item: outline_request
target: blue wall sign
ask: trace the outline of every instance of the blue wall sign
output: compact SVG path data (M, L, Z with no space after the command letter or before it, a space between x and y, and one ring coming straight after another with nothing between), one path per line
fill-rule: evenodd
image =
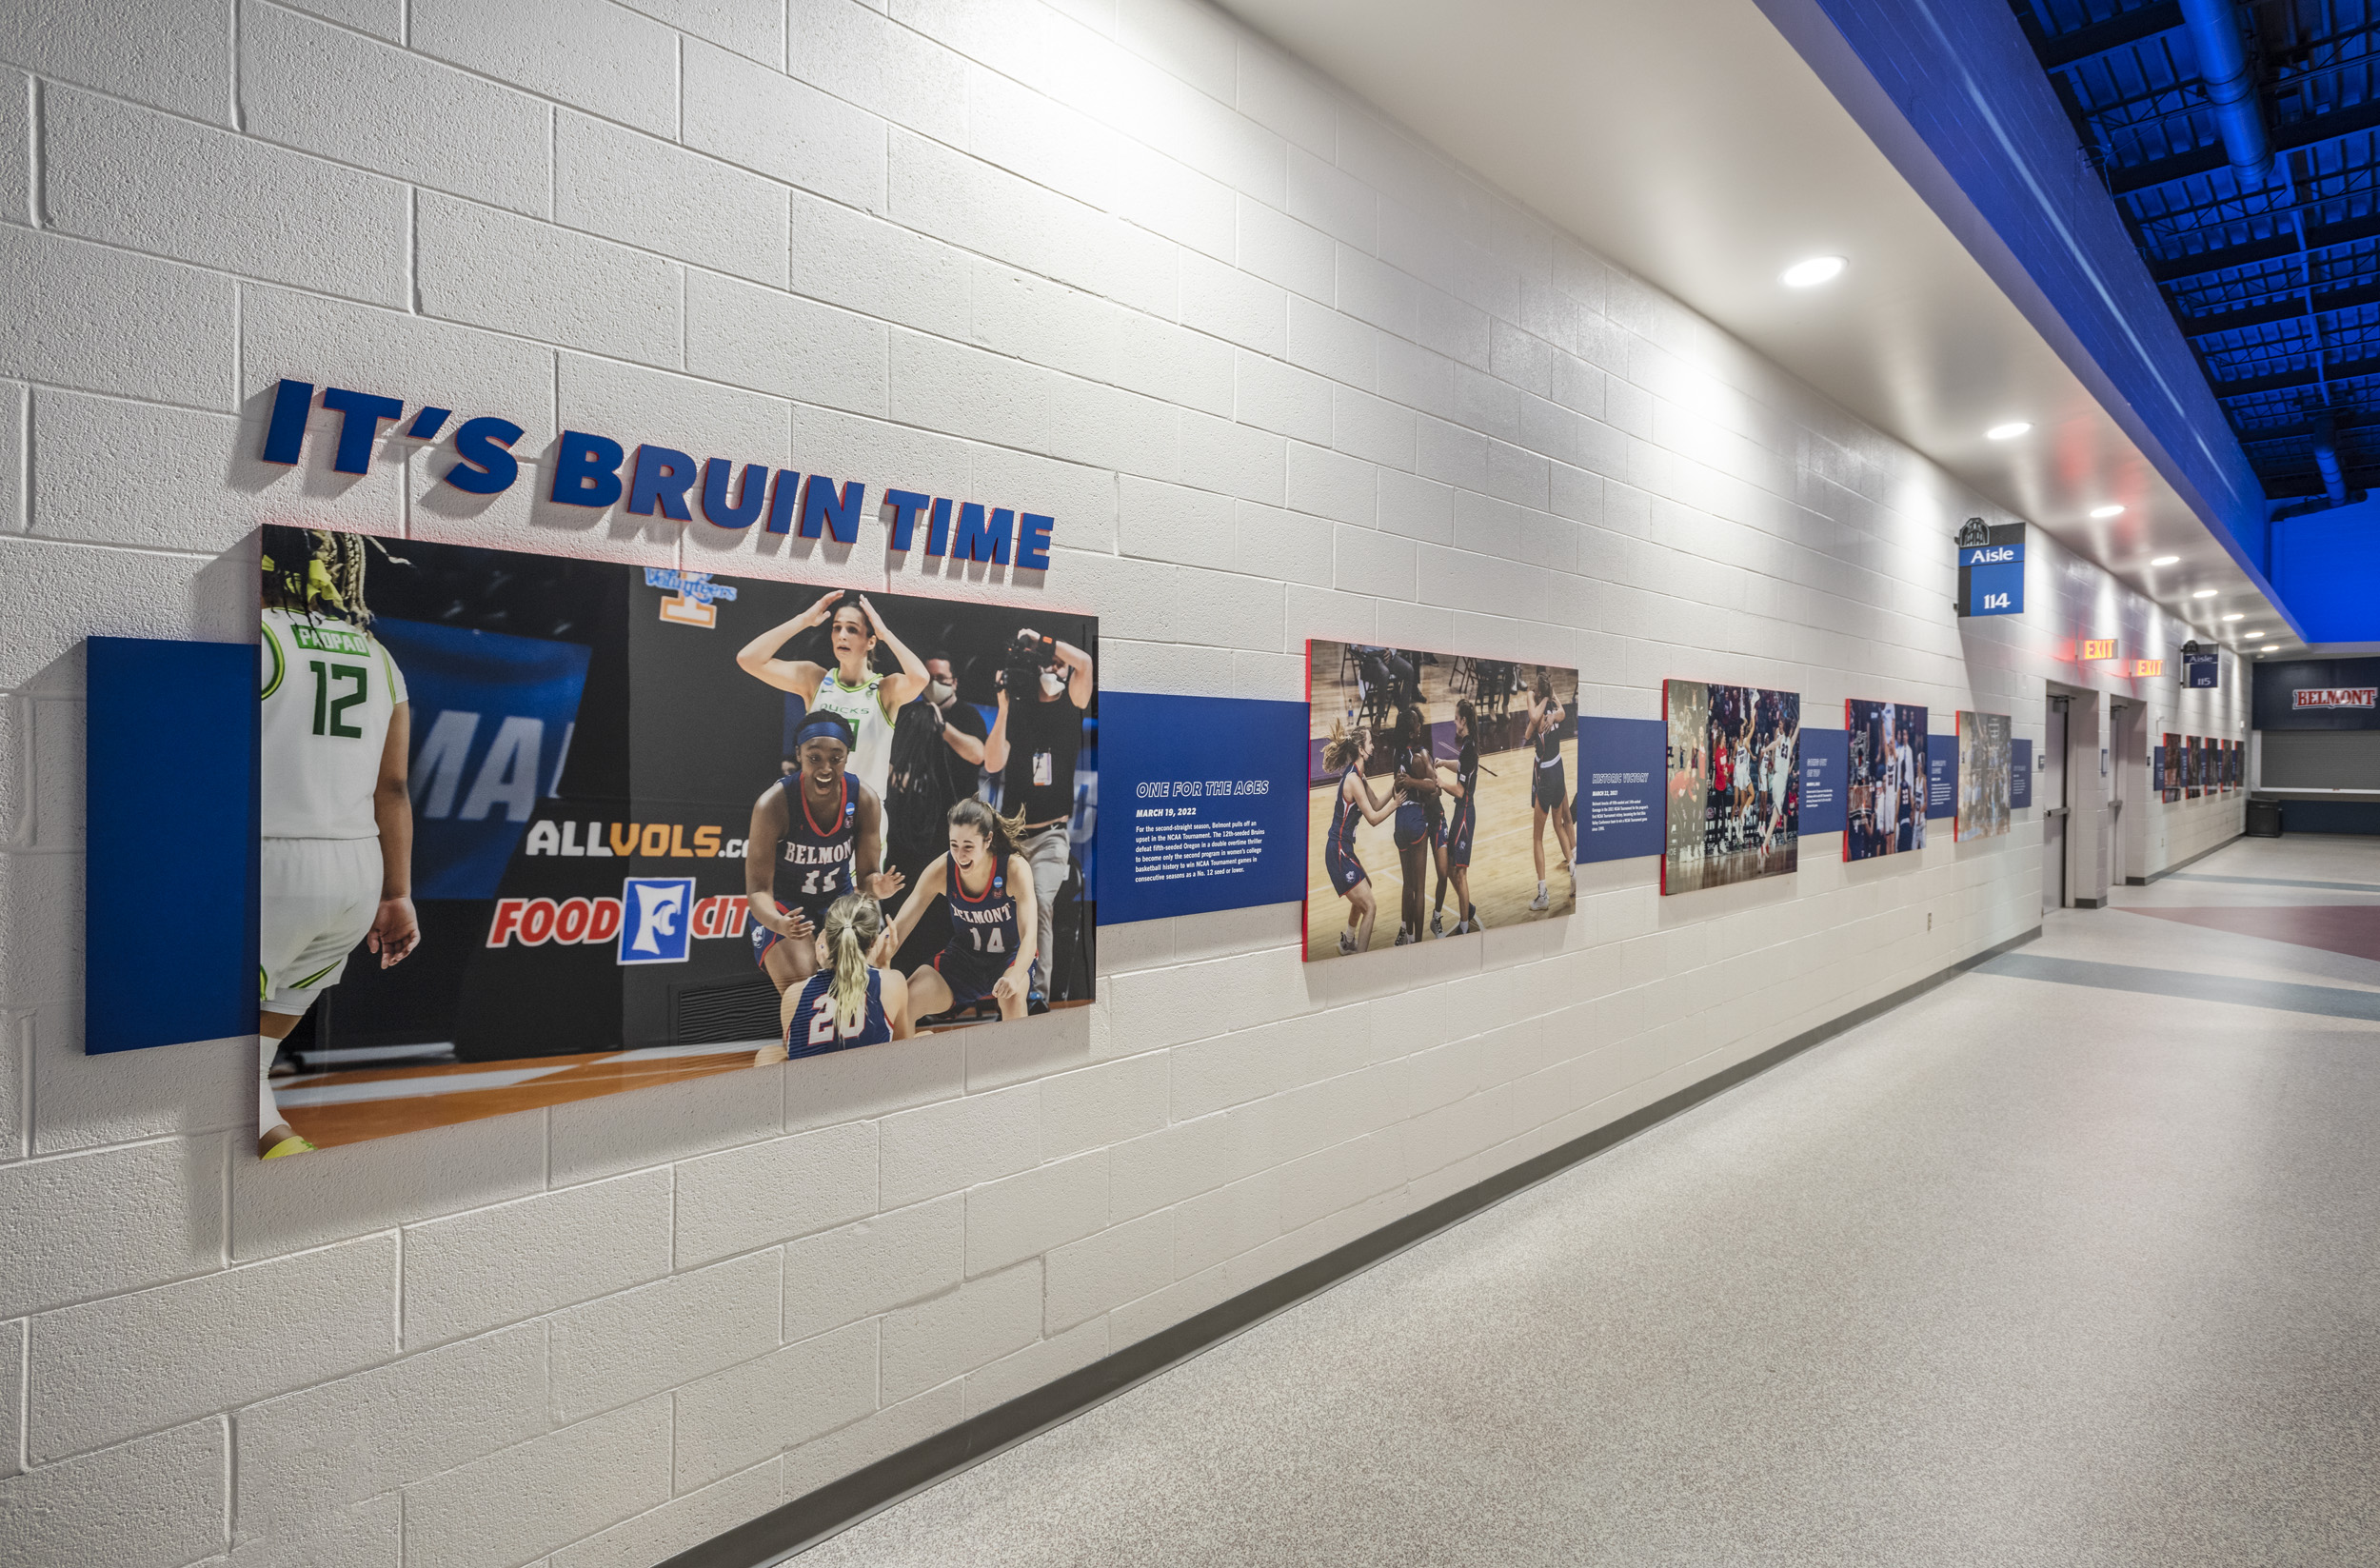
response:
M1304 774L1309 711L1305 703L1113 692L1101 693L1101 784L1108 836L1096 876L1101 925L1296 901L1303 897L1307 794Z
M1956 614L1965 617L2022 614L2024 607L2025 525L1993 526L1988 544L1963 546L1957 550L1958 585Z
M2219 685L2220 653L2212 650L2200 652L2183 652L2181 656L2182 685L2187 688L2215 689Z
M1803 727L1798 740L1802 777L1799 808L1799 832L1804 836L1845 831L1848 820L1848 803L1844 794L1848 774L1848 733L1842 729Z
M1665 725L1662 721L1580 716L1578 730L1580 784L1575 810L1577 823L1577 858L1582 863L1659 855L1663 850L1664 812Z
M2011 805L2013 809L2029 808L2033 804L2033 741L2015 737L2011 744Z
M1955 817L1959 751L1958 736L1952 734L1930 734L1926 740L1928 783L1926 816L1930 819Z

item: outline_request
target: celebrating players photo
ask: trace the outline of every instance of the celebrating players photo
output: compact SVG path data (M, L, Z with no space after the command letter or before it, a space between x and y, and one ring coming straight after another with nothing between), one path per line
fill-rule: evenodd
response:
M2006 834L2010 829L2013 777L2012 722L2010 716L1959 710L1956 714L1958 784L1953 835L1957 842Z
M1304 907L1308 962L1458 937L1570 913L1576 904L1577 671L1401 647L1309 641L1309 885Z
M1800 738L1799 694L1673 679L1664 684L1666 744L1666 824L1660 891L1674 894L1794 872L1798 864Z
M1098 623L1039 605L1010 606L273 526L262 538L260 712L263 737L259 1153L270 1158L676 1082L826 1055L1086 1005L1095 998Z

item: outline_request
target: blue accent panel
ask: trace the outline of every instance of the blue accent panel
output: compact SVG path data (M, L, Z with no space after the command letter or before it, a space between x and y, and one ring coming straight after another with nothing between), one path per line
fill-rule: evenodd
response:
M1107 924L1298 901L1303 896L1307 795L1304 767L1309 711L1305 703L1103 691L1100 695L1100 781L1105 843L1095 880L1101 923ZM1229 783L1235 793L1209 793L1218 782Z
M2091 175L2073 128L2010 7L1942 0L1760 0L1763 10L1874 140L2120 425L2213 526L2216 539L2261 586L2267 559L2265 489L2107 192Z
M592 649L580 645L382 617L371 627L406 678L410 709L409 776L415 826L413 868L416 899L491 899L525 832L536 801L554 793Z
M2365 730L2380 728L2380 707L2326 706L2299 708L2293 693L2303 689L2380 687L2380 659L2351 658L2348 659L2299 659L2255 663L2252 668L2252 727L2262 730Z
M2033 804L2033 741L2015 737L2011 744L2011 809L2030 808Z
M1798 805L1798 831L1802 835L1843 832L1848 824L1848 732L1837 729L1805 727L1801 729L1797 743L1802 774Z
M1930 735L1927 740L1928 790L1926 815L1930 819L1955 818L1959 743L1957 735L1953 733Z
M2380 599L2372 586L2380 581L2380 499L2276 521L2272 526L2272 581L2307 640L2313 643L2380 642Z
M2283 834L2300 833L2380 836L2380 802L2334 801L2292 799L2280 802Z
M86 757L86 822L102 826L88 835L85 924L84 1050L96 1054L255 1033L258 1008L258 653L256 645L94 637L87 641L89 713ZM129 941L122 905L128 890L169 891L174 903L205 917L180 922L171 941ZM159 759L171 759L172 809L159 809Z
M1581 715L1577 721L1579 788L1574 810L1577 824L1577 859L1582 863L1660 855L1663 851L1666 726L1663 721L1620 719Z

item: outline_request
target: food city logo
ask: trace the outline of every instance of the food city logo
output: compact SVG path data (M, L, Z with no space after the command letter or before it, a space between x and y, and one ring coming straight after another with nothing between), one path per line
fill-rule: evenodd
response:
M2321 688L2297 688L2293 690L2292 705L2295 709L2372 708L2380 698L2380 687L2365 687L2348 688L2325 687Z
M507 897L497 901L486 941L486 947L597 944L617 942L615 960L620 964L686 962L692 940L743 937L750 910L744 894L697 895L695 878L625 878L621 897Z
M713 457L702 463L684 451L652 444L638 444L632 462L624 444L600 434L565 429L550 449L551 482L545 500L602 511L625 500L627 512L691 523L698 505L704 521L724 529L745 529L760 522L764 532L856 544L867 496L866 485L758 464ZM889 513L887 550L911 552L921 518L925 522L924 556L1047 571L1054 517L886 487L881 506ZM407 406L396 398L335 387L284 377L276 386L261 456L268 462L289 466L299 463L312 409L318 405L338 419L332 470L363 475L385 425L404 420ZM453 429L454 461L438 479L471 495L492 495L507 490L519 477L520 460L511 449L525 428L497 415L467 419ZM426 404L398 433L402 439L429 444L443 434L454 410Z

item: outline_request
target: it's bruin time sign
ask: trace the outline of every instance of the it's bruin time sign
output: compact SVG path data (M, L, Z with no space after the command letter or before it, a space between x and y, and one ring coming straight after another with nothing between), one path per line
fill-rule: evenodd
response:
M626 511L690 523L698 504L704 520L720 528L744 529L759 522L765 532L856 543L868 486L757 464L738 465L716 456L700 465L686 452L652 444L639 444L632 463L622 443L599 434L565 429L555 445L548 501L601 510L626 500ZM925 521L924 555L1047 571L1054 518L887 487L883 502L891 513L887 549L904 553L915 547L919 521ZM454 431L455 461L439 479L465 492L489 496L508 489L519 477L519 460L510 449L524 427L496 415L465 420ZM398 399L336 387L322 388L318 403L340 420L332 467L343 473L364 474L384 424L403 419L407 407ZM296 465L317 392L313 383L285 378L277 384L262 453L265 462ZM425 405L402 432L407 440L435 441L452 417L452 409Z

